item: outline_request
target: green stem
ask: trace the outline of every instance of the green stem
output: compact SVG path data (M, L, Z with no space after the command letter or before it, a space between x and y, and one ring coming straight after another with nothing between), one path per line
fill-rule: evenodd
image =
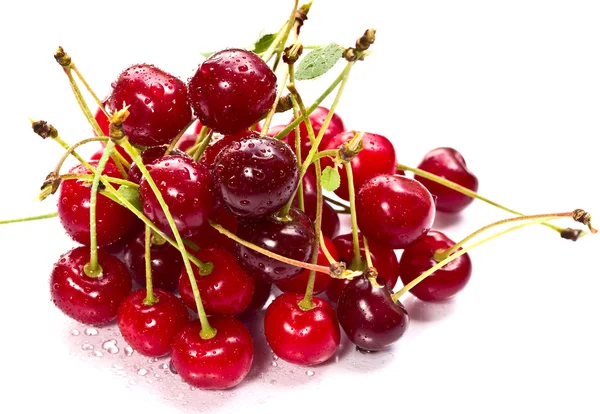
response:
M367 264L367 268L374 268L370 252L370 250L367 238L363 235L363 243L365 251L365 256Z
M198 161L208 146L213 136L213 132L211 129L210 133L206 134L199 143L199 144L194 153L192 157L195 161Z
M359 240L357 218L356 209L355 194L353 180L353 175L352 168L350 163L346 163L344 164L347 176L349 196L350 206L351 223L352 229L352 235L354 256L351 265L351 269L357 269L362 268L363 264L360 252L360 244Z
M285 72L281 81L281 86L280 86L273 104L271 109L268 114L265 120L261 129L260 135L264 137L267 133L273 118L276 112L278 103L280 98L284 92L289 74L288 72Z
M320 249L322 250L328 261L331 264L338 263L328 250L324 240L322 232L321 232L319 237Z
M68 77L69 83L78 104L84 115L95 132L99 136L103 136L104 134L98 123L89 108L73 76L71 71L72 65L69 67L63 67L64 72Z
M171 214L168 206L164 200L163 196L150 175L141 158L133 149L128 140L124 140L124 145L127 150L133 152L134 161L145 179L151 188L164 213L172 232L175 237L180 252L181 252L185 268L189 278L194 295L201 325L200 335L202 339L211 339L217 334L216 330L210 325L202 302L201 297L184 243L181 237Z
M90 142L101 141L109 141L108 137L91 137L93 138L88 138L69 146L61 139L55 139L66 151L58 162L57 166L54 171L59 174L60 170L65 162L69 155L73 155L80 163L93 173L96 170L85 159L75 152L75 149L81 146Z
M158 300L154 294L153 290L152 271L151 247L152 245L152 231L147 225L145 228L145 265L146 287L146 297L143 302L144 305L151 306L158 302Z
M93 181L95 175L77 174L65 174L60 176L60 180L71 180L73 179L78 180L89 181ZM105 177L106 181L114 184L127 186L138 189L140 185L127 180L110 177Z
M168 147L165 152L165 155L169 155L175 147L180 139L185 133L190 126L195 122L195 119L192 119L187 125L183 127L179 133L172 139Z
M96 94L78 69L75 64L72 63L70 67L72 69L83 84L88 92L90 93L100 109L101 109L106 116L109 117L107 112L106 111L102 102ZM104 134L99 134L102 135Z
M21 218L5 220L0 220L0 225L24 222L40 220L57 217L58 216L58 212L51 212L53 213L42 214L44 215L33 216Z
M287 23L283 29L279 31L276 37L268 49L263 53L263 59L266 63L270 60L274 53L278 48L280 44L285 45L290 32L293 27L296 17L296 12L298 8L299 0L295 0L293 9Z
M321 151L316 154L315 155L312 160L314 162L323 158L327 157L334 158L338 155L339 151L338 149L331 149L329 150L325 150Z

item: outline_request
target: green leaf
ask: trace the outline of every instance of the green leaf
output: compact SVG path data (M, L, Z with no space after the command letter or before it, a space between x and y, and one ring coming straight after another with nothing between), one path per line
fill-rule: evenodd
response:
M139 191L137 187L122 185L117 190L119 194L133 205L137 209L141 211L142 207L141 202L139 196Z
M264 34L259 40L255 42L253 48L253 52L259 54L263 53L268 50L271 45L277 36L277 34Z
M200 55L206 58L207 58L213 55L216 52L201 52Z
M333 43L326 46L313 50L300 61L296 70L296 79L303 80L313 79L324 74L332 68L343 55L343 48L335 43Z
M327 166L322 172L321 183L322 187L327 191L334 191L339 188L341 181L339 172L337 168L331 166Z

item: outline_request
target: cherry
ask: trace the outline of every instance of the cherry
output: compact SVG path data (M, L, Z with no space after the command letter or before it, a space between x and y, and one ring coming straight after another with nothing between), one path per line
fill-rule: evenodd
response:
M83 269L90 262L90 252L88 247L79 246L62 255L53 268L50 279L51 297L53 303L64 313L71 318L83 324L102 325L112 322L117 316L119 306L131 290L132 285L131 278L125 265L118 259L102 250L98 250L98 260L103 272L97 277L88 277Z
M236 232L239 237L253 244L285 257L305 262L309 261L313 251L315 236L313 225L307 215L299 210L292 207L289 212L289 220L284 220L271 216L256 220L246 220L240 221ZM268 257L240 244L236 244L235 251L237 259L245 270L253 276L262 278L266 281L272 282L293 277L301 273L303 269Z
M214 248L210 249L201 249L193 254L203 262L210 262L214 265L210 275L202 276L194 267L194 276L203 301L204 308L207 314L216 314L235 315L244 311L252 300L254 289L254 280L241 267L232 254L222 249ZM196 310L196 305L188 273L183 268L179 281L179 290L183 301L189 308Z
M366 132L362 137L363 147L359 154L354 157L350 163L352 168L354 188L356 193L367 180L379 174L394 174L396 170L396 156L393 144L385 137L381 135ZM348 131L337 135L331 139L324 149L336 149L354 138L356 131ZM345 171L341 171L341 185L334 193L344 200L349 200L347 175ZM323 168L333 165L332 159L324 158L322 162Z
M410 290L413 295L424 301L442 301L452 298L466 286L471 276L472 265L468 254L464 254L433 273ZM400 261L400 277L405 286L437 263L434 259L435 252L439 250L445 250L456 244L441 232L430 230L426 236L412 246L403 251Z
M206 223L212 209L212 198L209 172L203 165L186 156L170 155L160 158L147 166L150 175L156 184L172 215L177 228L182 237L188 237L194 234ZM164 213L146 179L141 179L139 192L144 214L166 234L172 235L171 229Z
M380 351L397 341L404 333L408 325L409 320L407 311L401 303L393 301L390 291L387 287L380 288L374 287L366 277L359 277L352 280L344 289L338 301L337 314L340 324L350 340L362 350L371 351Z
M259 278L254 278L254 293L251 301L245 310L244 314L261 310L267 302L271 296L272 284L265 281Z
M153 286L159 289L167 290L171 291L177 288L180 273L183 266L183 260L180 252L168 243L165 242L161 244L152 243L150 250L152 277ZM124 250L124 261L131 271L133 279L140 284L144 286L146 278L145 257L145 230L143 227L133 240L128 243Z
M216 330L216 336L210 339L201 339L200 334L201 325L198 319L189 323L175 336L172 348L172 357L171 362L174 368L184 381L195 387L203 389L225 389L234 387L246 377L251 367L254 353L252 339L246 327L236 319L230 316L219 316L209 317L210 325Z
M405 249L426 235L434 221L435 213L434 199L427 189L419 182L407 177L395 175L380 175L367 180L358 192L356 199L356 206L358 226L368 239L393 249Z
M276 282L276 286L283 292L300 293L305 293L308 282L310 273L306 268L301 274L290 279L284 279ZM325 291L333 280L329 275L320 272L316 272L315 277L315 281L313 290L313 294L317 295ZM334 244L329 238L324 237L324 241L327 249L335 260L338 261L339 257ZM317 262L318 265L329 267L330 263L320 247Z
M101 108L97 108L97 109L94 116L101 130L105 136L109 136L109 131L110 121L104 112ZM94 130L94 135L97 135L95 131Z
M257 55L250 51L239 49L226 49L212 55L199 66L196 72L188 82L189 95L194 113L202 124L218 132L225 134L236 133L249 128L267 114L276 99L277 78L267 64Z
M70 179L63 180L60 186L58 196L58 215L66 233L78 243L86 245L90 245L90 215L91 181ZM115 242L125 235L134 222L135 216L124 207L99 193L96 204L96 238L98 246L104 246ZM116 178L123 178L114 163L107 163L103 171L104 176ZM93 174L86 167L80 164L70 169L69 174L86 175ZM96 168L98 163L93 160L90 165ZM114 185L116 189L120 185Z
M132 144L143 146L153 146L167 144L192 120L192 115L185 83L179 79L149 64L138 64L125 69L112 85L113 89L107 101L107 107L112 112L123 109L124 105L129 105L129 116L123 124L123 129Z
M244 131L241 133L229 135L214 135L209 144L202 155L200 162L205 164L209 168L211 168L215 162L216 158L223 149L233 143L247 137L248 135L253 134L249 131Z
M316 305L312 310L301 310L298 304L303 298L303 294L297 293L284 293L276 298L267 308L264 321L264 332L268 343L275 354L281 358L289 362L302 365L315 365L323 363L333 356L340 343L340 329L335 312L329 303L323 299L314 297L312 302Z
M234 142L220 151L215 161L212 169L215 191L234 214L241 217L261 217L276 212L286 204L294 192L299 180L299 171L296 159L290 147L277 139L251 134L238 142Z
M316 220L316 209L317 205L316 182L315 172L313 168L310 168L304 176L303 181L304 210L306 213L313 221ZM339 233L340 227L340 220L336 211L327 203L323 202L321 230L324 235L329 238L333 238ZM294 206L298 205L297 196L294 201Z
M321 151L325 149L330 141L337 135L345 131L344 123L339 115L334 114L326 130L318 147L318 150ZM316 138L323 125L329 112L329 108L319 106L308 116L313 129ZM307 157L312 147L307 129L305 123L302 121L299 125L300 131L301 152L302 162ZM293 130L287 135L283 139L291 148L295 149L295 131Z
M235 242L228 237L220 233L211 226L210 223L206 223L198 232L198 233L189 239L201 248L218 248L233 252L235 247ZM231 212L231 211L222 205L218 205L213 211L211 216L211 220L228 230L235 233L238 225L238 220Z
M374 242L369 241L369 248L373 265L377 270L379 278L383 280L390 290L394 288L398 279L398 261L396 255L392 249L380 245ZM344 262L350 267L354 256L352 234L348 234L340 235L332 240L339 255L339 259ZM327 296L333 303L337 303L340 295L345 286L351 282L347 279L332 279L327 291ZM361 256L365 265L367 264L364 260L366 256L362 238L362 234L359 233L359 243Z
M147 292L145 288L133 292L125 299L119 308L118 315L118 327L125 341L135 350L144 356L153 357L161 357L170 353L173 340L175 336L189 321L189 315L185 306L174 294L157 289L152 290L157 302L150 305L144 303Z
M198 135L196 134L185 134L181 136L176 145L176 149L177 148L182 151L186 151L194 145L195 145Z
M437 148L427 153L419 165L418 168L439 176L476 192L479 186L477 177L467 168L466 163L462 155L456 149L445 147ZM456 213L466 208L474 199L457 191L419 176L414 178L421 182L436 198L436 209L443 212Z
M147 148L140 153L143 162L146 166L156 161L164 156L168 146L154 146ZM132 164L130 170L129 170L127 179L133 183L140 184L142 177L142 173L139 168L136 164ZM185 158L190 158L186 153L176 148L172 150L171 155L176 155L181 156Z

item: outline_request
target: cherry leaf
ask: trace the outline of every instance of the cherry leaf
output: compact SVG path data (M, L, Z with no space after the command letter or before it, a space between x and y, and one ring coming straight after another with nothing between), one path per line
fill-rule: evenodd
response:
M327 191L334 191L339 188L341 183L340 176L338 169L331 166L327 166L322 172L321 180L321 184L323 188Z
M277 36L277 34L264 34L259 40L254 43L253 50L254 53L259 54L266 52L269 48Z
M137 187L122 185L117 189L118 193L130 203L138 210L142 211L142 207L141 202L139 196L139 192Z
M313 50L302 59L298 65L295 76L297 80L304 80L313 79L324 74L332 68L343 55L343 48L335 43L328 44L329 45Z

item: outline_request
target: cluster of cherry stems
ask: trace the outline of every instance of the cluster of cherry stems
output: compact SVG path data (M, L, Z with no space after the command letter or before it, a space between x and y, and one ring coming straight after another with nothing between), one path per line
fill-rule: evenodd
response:
M239 384L249 372L253 358L253 343L246 326L233 316L262 310L274 284L283 292L268 305L264 319L264 334L275 355L290 362L305 365L321 364L333 356L340 343L340 328L361 351L377 351L387 348L404 334L410 318L398 298L408 291L423 301L444 301L456 295L470 280L471 262L467 253L464 243L498 223L493 223L458 243L431 229L436 210L456 215L477 197L478 179L468 170L462 155L452 148L438 148L428 153L417 169L398 164L393 144L383 135L345 130L343 120L334 112L353 65L364 58L375 34L371 29L343 54L348 62L338 78L314 104L306 109L294 83L294 63L301 51L298 33L303 20L294 13L266 52L260 55L243 49L221 50L204 61L187 83L149 64L132 65L120 74L104 102L97 99L71 60L60 48L56 55L96 136L69 147L53 127L42 121L34 123L35 132L61 143L68 151L42 188L42 198L58 190L58 215L66 233L82 245L62 255L53 268L50 284L53 304L78 322L99 326L116 321L125 340L139 353L156 358L170 354L173 367L185 381L201 389L225 389ZM589 215L582 212L527 216L501 206L517 216L499 223L524 222L488 239L529 224L570 216L589 225ZM323 197L321 183L323 167L341 178L335 194L350 204ZM73 73L82 81L100 105L94 117L83 99ZM76 151L78 146L98 140L106 145L86 162ZM295 113L289 124L270 127L272 115L283 106ZM275 55L276 67L282 57L288 69L278 90L276 74L268 65ZM352 233L340 235L339 212L351 214ZM68 155L77 157L81 163L61 176L60 167ZM338 88L331 110L318 105ZM565 235L579 235L579 230L563 229L544 223ZM405 287L393 294L398 277ZM291 32L295 35L290 47L283 49ZM132 279L145 287L132 291ZM198 319L190 321L190 310L197 312ZM405 169L416 174L414 179L405 176ZM404 249L399 262L396 255L397 249ZM285 85L290 94L282 98ZM314 296L326 292L327 299ZM184 134L192 126L194 134Z

